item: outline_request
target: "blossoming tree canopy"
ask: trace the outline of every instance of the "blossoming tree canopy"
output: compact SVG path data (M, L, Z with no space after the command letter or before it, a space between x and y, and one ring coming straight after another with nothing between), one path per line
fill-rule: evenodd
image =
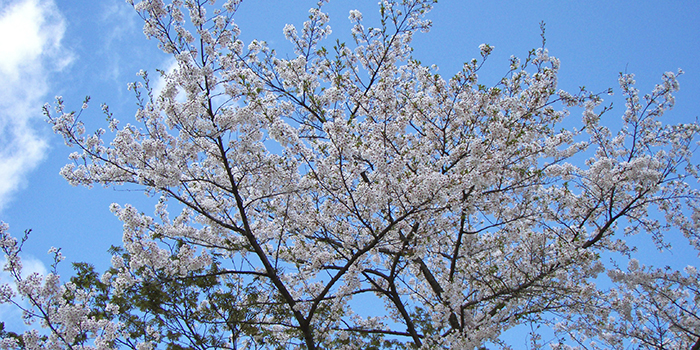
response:
M46 117L69 146L79 149L60 173L73 185L137 186L159 199L152 216L128 204L110 208L123 223L123 246L113 249L112 269L100 275L89 264L75 264L76 275L62 285L56 273L23 277L19 242L0 224L2 246L17 287L2 286L0 301L24 307L27 320L48 330L15 335L5 332L2 347L50 348L337 349L470 349L507 346L507 331L527 324L542 327L530 335L533 348L548 346L555 349L642 348L700 349L699 285L695 268L675 269L651 266L624 237L649 233L660 248L668 246L671 234L699 250L700 196L697 189L698 169L692 158L700 128L697 123L673 125L663 122L664 113L673 107L679 73L666 73L651 94L639 95L632 74L620 74L619 83L627 105L618 130L601 123L602 114L611 115L600 95L584 90L570 93L557 89L558 61L542 46L522 60L512 57L507 75L492 88L479 84L477 73L494 46L480 45L481 58L465 63L461 72L448 79L411 58L413 34L431 28L425 16L434 1L422 0L381 1L379 22L366 27L361 12L351 9L352 42L333 41L321 0L301 27L286 25L283 32L294 47L294 55L282 57L263 41L242 42L234 17L241 1L187 0L129 2L144 21L144 33L177 61L175 70L160 73L166 85L156 92L143 71L143 82L132 85L139 105L134 122L123 124L104 107L108 130L87 131L80 119L83 112L69 112L61 99L45 109ZM627 268L605 263L611 258L630 263ZM566 108L582 110L583 118L571 117ZM357 308L369 300L373 309Z

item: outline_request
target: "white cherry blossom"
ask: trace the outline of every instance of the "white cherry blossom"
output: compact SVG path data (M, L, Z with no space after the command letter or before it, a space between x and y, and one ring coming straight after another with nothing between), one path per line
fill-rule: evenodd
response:
M520 325L539 325L557 335L548 345L536 331L529 340L533 348L576 349L624 349L632 342L651 348L688 348L700 346L699 287L694 266L680 271L649 265L624 236L649 233L660 249L670 245L666 235L683 235L696 250L700 248L698 170L693 158L700 127L697 123L668 125L660 118L673 107L680 73L666 73L651 93L640 97L631 74L620 74L619 85L627 104L619 131L601 122L610 112L600 95L584 90L572 93L557 89L559 60L542 47L523 60L511 57L508 74L494 87L480 85L477 72L495 47L483 43L478 49L482 59L469 60L458 74L448 79L411 58L413 33L431 28L425 16L433 0L380 1L380 27L364 27L362 13L350 11L353 42L333 45L331 28L321 0L302 25L287 24L282 31L295 48L292 57L280 56L264 41L243 42L233 17L240 2L142 0L132 4L144 21L144 33L177 61L177 67L164 75L165 87L157 94L142 71L143 83L131 85L139 106L135 118L120 123L104 106L109 130L87 131L80 120L90 109L68 112L60 98L45 110L52 129L78 150L60 173L73 185L138 186L159 200L152 216L126 203L110 207L123 224L123 248L112 257L113 268L83 288L72 282L60 283L57 275L21 277L20 243L0 224L1 244L18 287L1 287L0 301L14 303L18 297L32 300L28 314L50 329L46 340L34 331L22 335L27 347L88 348L87 340L94 341L94 348L123 347L145 349L172 346L207 348L367 348L373 343L386 348L475 349L488 343L505 348L504 333ZM357 311L353 299L372 300L373 310ZM624 269L606 264L608 256L631 263ZM2 340L3 348L17 347L11 340ZM138 295L138 306L125 302Z

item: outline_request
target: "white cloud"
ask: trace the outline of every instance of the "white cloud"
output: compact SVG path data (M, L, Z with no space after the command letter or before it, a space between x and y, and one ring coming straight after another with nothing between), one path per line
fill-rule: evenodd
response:
M102 78L109 79L121 87L124 86L122 71L127 64L125 65L123 53L131 50L124 50L124 45L132 45L133 33L137 33L140 31L138 17L132 7L125 4L124 1L102 1L100 5L99 19L104 31L101 35L101 42L98 51L104 61L105 67L100 71Z
M159 96L164 88L166 87L166 81L164 77L160 73L156 72L150 73L149 71L149 78L152 80L156 76L155 84L152 85L154 96ZM178 67L178 62L173 58L171 57L164 61L165 62L161 65L168 68L163 70L167 74L172 74ZM177 97L178 101L181 96L180 92Z
M53 0L23 0L14 2L0 2L0 80L0 156L0 210L6 205L13 193L22 186L24 177L40 163L46 153L47 143L34 129L33 124L43 120L41 109L49 86L47 75L65 67L72 59L71 53L62 47L61 43L65 30L65 22Z
M34 273L37 273L44 276L49 272L42 261L33 257L29 256L25 256L21 258L22 264L22 272L21 274L24 279ZM9 272L2 270L0 273L0 284L11 284L14 288L14 279ZM8 260L4 257L0 259L0 266L5 266ZM24 254L20 254L21 257Z

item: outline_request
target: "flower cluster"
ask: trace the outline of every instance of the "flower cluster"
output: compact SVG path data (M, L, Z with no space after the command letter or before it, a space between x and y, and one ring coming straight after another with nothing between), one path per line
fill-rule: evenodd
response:
M503 333L519 325L549 326L557 335L555 348L568 349L591 342L617 349L634 340L662 348L688 348L698 341L698 288L695 268L678 271L645 267L633 260L627 272L605 266L602 257L644 259L622 236L648 232L661 249L670 244L665 236L679 232L700 250L700 194L695 186L699 170L692 157L700 128L698 124L665 125L658 119L673 106L678 74L667 73L651 94L640 97L631 74L619 76L626 105L619 131L601 123L602 97L585 90L570 94L557 88L559 61L543 48L533 50L526 59L511 58L507 75L495 86L480 85L477 74L494 47L483 43L479 48L482 59L469 61L450 79L410 58L412 35L431 26L424 16L433 0L381 1L379 27L364 27L362 13L350 10L353 40L330 49L322 46L332 32L321 0L301 26L286 25L283 32L294 47L294 55L282 58L263 41L243 42L233 19L239 0L216 6L213 1L144 0L132 4L145 21L144 32L176 59L177 67L165 75L165 89L154 92L144 72L142 84L133 84L139 106L134 123L121 124L105 107L110 130L87 135L78 113L66 113L60 98L55 108L45 107L50 124L76 151L61 174L74 185L138 185L160 200L151 216L129 205L113 205L112 210L124 224L123 247L114 250L113 268L100 279L83 269L84 289L75 284L60 285L56 276L18 278L18 294L32 300L52 334L49 341L69 347L78 339L137 348L268 348L365 348L379 344L388 348L471 348L504 343ZM21 268L13 239L3 235L10 271ZM581 126L572 130L568 107L582 110ZM368 310L355 309L354 297L385 307ZM11 287L3 287L3 301L15 300ZM531 334L532 347L544 346L538 333ZM36 333L27 333L25 343L33 341ZM611 285L598 284L607 274Z
M42 335L36 328L17 337L10 337L0 340L0 349L16 349L22 344L23 349L63 349L67 348L89 350L112 349L116 338L122 336L122 324L94 315L90 307L95 295L92 291L79 288L72 283L61 284L59 277L56 273L56 266L63 258L59 250L53 248L48 252L54 256L53 271L44 276L35 272L25 277L20 256L22 245L28 236L26 234L20 243L8 233L8 224L0 223L0 248L5 255L7 261L3 268L14 280L14 285L5 284L0 286L0 303L12 303L23 311L23 317L27 325L34 325L38 320L40 327L49 329L48 336ZM118 308L108 302L104 310L112 315L118 313ZM28 306L18 301L18 297L26 302ZM89 338L93 340L93 345L88 345Z

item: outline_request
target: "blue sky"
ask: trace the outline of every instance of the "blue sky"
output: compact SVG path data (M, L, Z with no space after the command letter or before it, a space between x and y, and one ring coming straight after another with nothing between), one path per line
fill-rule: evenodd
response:
M152 201L135 188L80 188L71 186L57 174L72 150L64 146L61 138L53 134L41 113L41 106L60 94L71 109L78 109L85 95L92 96L92 104L83 114L89 130L105 125L99 104L107 103L118 119L127 123L136 111L135 99L125 86L137 79L136 72L143 68L156 76L155 68L167 69L171 60L142 34L139 16L122 0L0 0L0 140L0 221L7 222L15 235L32 228L32 237L25 247L25 258L31 262L32 269L41 270L51 262L46 252L51 246L61 247L68 261L90 261L101 270L109 266L108 247L121 243L121 224L109 211L109 203L131 203L144 212L152 213ZM700 115L700 1L474 1L442 0L428 16L434 23L432 32L414 37L415 57L425 64L438 64L443 75L452 76L466 60L479 56L478 45L485 42L496 47L481 74L484 84L492 84L506 73L510 54L525 58L529 50L541 44L539 22L546 22L547 46L551 54L561 59L560 88L574 92L582 85L595 92L617 87L618 72L635 72L640 92L650 91L665 71L684 70L675 109L665 117L668 123L691 121ZM245 0L237 19L246 43L255 38L266 40L283 55L292 50L281 32L286 22L300 26L315 1L299 0ZM365 14L365 24L369 26L376 10L376 1L333 0L328 6L334 38L349 39L348 11L357 8ZM605 99L614 103L614 110L606 115L615 123L624 111L624 101L618 95ZM0 320L10 319L7 309L0 307ZM60 271L65 276L70 274L69 264L65 263ZM573 110L571 118L579 121L577 112Z

